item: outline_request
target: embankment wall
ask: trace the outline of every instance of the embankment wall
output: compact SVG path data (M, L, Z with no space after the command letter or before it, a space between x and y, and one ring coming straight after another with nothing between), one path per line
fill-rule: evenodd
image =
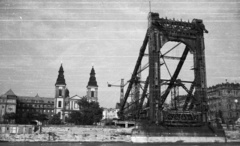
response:
M92 141L101 142L101 141L106 142L111 142L115 141L124 142L130 142L131 140L130 133L131 135L132 128L121 128L111 127L89 126L43 126L42 128L37 131L30 134L10 133L1 133L0 136L0 141L10 141L14 142L16 141L29 142L40 141L45 142L43 141L50 142L57 142L61 141L76 142Z

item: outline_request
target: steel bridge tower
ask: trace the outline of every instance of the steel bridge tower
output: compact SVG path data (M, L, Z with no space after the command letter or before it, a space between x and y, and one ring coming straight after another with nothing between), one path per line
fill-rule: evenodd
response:
M205 52L204 43L204 39L203 34L208 32L205 28L202 20L198 19L193 19L192 22L186 22L168 19L166 18L159 18L159 13L149 13L148 20L148 27L146 35L142 46L131 78L123 100L121 106L119 114L122 119L127 118L123 116L125 112L131 112L136 113L136 111L127 111L126 106L126 102L129 96L130 92L135 85L138 79L138 74L142 59L144 55L146 49L148 44L149 75L147 78L143 93L140 99L136 102L138 105L137 112L141 114L142 108L142 102L146 96L147 89L149 93L147 117L150 122L153 123L159 124L167 121L167 119L172 120L176 117L176 113L167 113L163 111L163 106L170 92L173 88L177 86L181 86L187 91L188 95L184 104L183 110L180 116L178 112L177 119L182 117L184 118L190 115L185 115L186 111L192 111L191 116L196 116L199 123L207 123L207 100L206 89L207 85L206 80ZM165 43L172 41L182 43L186 46L181 56L177 65L174 73L171 78L166 80L161 77L161 67L160 58L168 57L161 53L161 49ZM189 52L193 54L194 74L194 81L185 81L191 83L190 89L186 88L183 83L184 81L178 80L178 76ZM164 91L161 86L164 83L168 85ZM193 89L195 91L193 94Z
M166 18L160 18L158 13L152 13L150 12L148 16L148 28L134 69L124 97L120 106L119 117L123 120L132 120L128 115L133 115L137 118L136 123L140 125L132 131L132 136L131 138L133 142L175 142L180 141L197 142L201 141L208 142L225 141L225 135L222 128L214 127L207 119L207 113L208 109L207 100L207 90L205 56L204 38L203 34L208 32L205 28L202 20L198 19L193 19L192 22L186 22L168 19ZM143 83L143 81L139 81L138 74L148 67L148 75L146 78L142 93L139 99L137 97L131 104L127 104L131 90L135 89L137 83ZM192 81L187 81L179 79L180 72L187 72L183 69L183 65L189 53L191 53L193 57L193 77ZM174 49L178 49L178 45L182 43L186 46L180 57L167 56L167 54ZM177 59L178 61L173 74L170 73L165 61L167 59ZM172 90L172 97L175 101L175 109L166 109L166 100ZM177 42L178 44L163 54L163 46L168 42ZM143 57L146 56L145 50L148 45L148 63L140 70L139 70ZM163 73L162 65L165 65L170 76L170 79L165 79ZM187 94L186 96L179 96L179 88L183 89ZM180 107L179 104L179 97L185 97ZM144 101L147 101L145 105L143 105ZM186 83L190 86L185 86Z

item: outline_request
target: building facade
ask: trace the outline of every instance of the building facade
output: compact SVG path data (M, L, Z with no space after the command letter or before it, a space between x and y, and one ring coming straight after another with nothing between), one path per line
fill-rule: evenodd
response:
M218 84L214 86L208 88L207 93L208 91L208 99L209 111L208 116L209 114L209 120L214 121L217 119L220 120L225 123L232 123L236 121L240 116L240 84L238 83L221 83L223 84Z
M219 120L224 123L232 123L236 121L236 120L240 118L240 84L238 83L230 83L226 83L218 84L207 88L208 108L208 120L210 121L214 121ZM184 104L187 96L182 95L184 96L178 96L177 101L172 101L170 108L175 109L182 110Z
M38 94L34 97L24 96L17 96L11 89L4 94L0 96L0 114L0 122L3 122L3 116L7 113L14 113L18 115L23 115L24 113L28 113L37 114L35 113L46 114L48 119L49 118L54 114L54 102L53 98L40 97Z
M65 121L65 117L68 117L69 113L73 111L79 110L78 103L77 103L79 99L86 98L90 102L97 102L98 100L98 87L95 75L96 74L93 66L92 69L91 69L89 81L87 87L87 95L82 97L75 95L71 97L70 98L69 91L67 88L66 83L64 76L64 70L62 64L61 65L59 71L59 72L55 86L55 95L54 104L55 114L61 113L59 114L61 115L60 118L64 121Z
M17 103L17 97L14 92L11 89L4 94L0 96L0 122L3 122L4 118L3 120L3 116L7 113L16 113Z
M23 96L18 96L17 99L17 113L22 114L26 112L35 113L46 114L48 117L49 119L54 113L54 102L53 98L41 97L37 94L35 97Z

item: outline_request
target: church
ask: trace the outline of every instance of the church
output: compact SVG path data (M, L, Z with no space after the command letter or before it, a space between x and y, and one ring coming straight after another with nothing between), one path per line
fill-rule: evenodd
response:
M62 119L65 121L65 117L67 117L70 112L75 110L79 110L79 105L78 107L77 101L82 98L88 98L86 99L90 102L98 102L98 87L95 75L95 71L93 66L92 69L91 69L89 81L87 87L87 92L86 96L82 97L75 95L71 97L70 98L69 91L67 88L64 76L64 72L62 64L61 65L59 71L58 77L56 82L55 86L54 111L55 114L60 113Z
M0 123L3 122L3 118L4 114L9 113L16 113L20 115L27 112L32 113L37 113L46 114L49 118L55 114L56 114L60 113L61 117L60 117L64 122L66 118L71 111L75 111L79 110L79 105L78 107L77 101L82 98L86 98L90 102L97 102L98 100L98 87L95 75L96 74L93 66L90 73L90 77L86 88L86 95L84 96L77 96L79 95L70 96L64 76L64 71L62 63L58 72L58 76L55 85L55 93L54 97L42 97L38 94L35 96L19 96L14 93L11 89L4 94L0 96Z

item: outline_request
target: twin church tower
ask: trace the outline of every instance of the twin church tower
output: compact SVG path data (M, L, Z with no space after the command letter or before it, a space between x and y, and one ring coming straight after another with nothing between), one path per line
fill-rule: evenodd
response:
M60 113L61 117L61 119L65 119L65 116L69 116L68 115L71 111L78 110L79 110L79 108L77 102L79 99L84 98L77 95L70 97L69 94L69 90L67 89L65 80L64 76L64 72L62 64L61 65L59 71L58 77L55 86L55 99L54 103L55 114ZM98 87L95 75L95 72L94 67L92 67L89 80L87 87L87 95L84 97L90 102L97 102L98 100Z

